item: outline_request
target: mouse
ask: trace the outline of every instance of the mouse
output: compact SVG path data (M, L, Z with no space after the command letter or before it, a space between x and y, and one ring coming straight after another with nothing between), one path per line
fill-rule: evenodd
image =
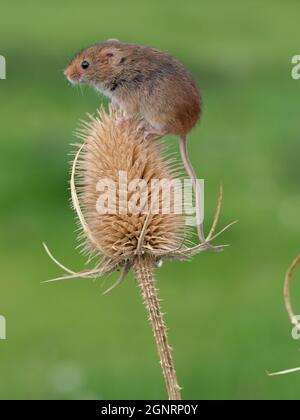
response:
M184 167L192 181L196 199L197 226L199 241L202 243L206 241L204 236L201 206L202 200L200 187L188 154L187 141L188 135L200 119L202 108L202 101L200 92L196 83L191 74L181 62L166 53L154 48L137 44L124 43L116 39L109 39L86 48L77 53L64 71L66 78L73 84L87 84L93 86L96 90L110 99L114 105L123 111L126 119L138 114L142 116L144 122L138 127L145 130L145 138L154 135L160 136L173 135L179 137L180 151Z

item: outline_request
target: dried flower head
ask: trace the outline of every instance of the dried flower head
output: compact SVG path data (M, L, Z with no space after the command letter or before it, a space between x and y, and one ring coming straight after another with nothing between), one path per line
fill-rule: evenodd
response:
M108 115L102 107L96 116L89 115L89 122L83 121L81 128L75 134L84 142L78 145L72 167L71 182L72 203L77 215L81 232L79 237L84 249L90 260L95 257L99 257L95 269L76 273L60 264L44 246L49 255L68 275L50 281L80 277L87 278L95 278L122 268L122 273L117 285L123 280L132 266L137 256L146 255L155 266L163 259L175 260L186 260L203 251L209 249L209 243L232 225L227 226L213 237L220 213L222 198L222 188L221 188L214 220L211 230L205 242L188 248L190 228L185 225L185 216L176 211L175 197L181 186L174 182L180 175L180 170L174 159L168 155L166 148L159 138L144 140L144 132L138 129L139 119L126 119L111 106ZM168 212L164 211L164 197L161 190L161 181L167 181L171 184ZM104 184L99 185L104 180L108 184L105 192L106 202L106 212L99 212L98 203L100 196L100 191ZM127 186L139 180L139 192L137 196ZM153 192L152 181L158 182L158 194Z
M163 214L163 195L161 191L155 198L151 195L155 181L165 181L170 182L174 179L178 178L179 172L173 159L166 158L164 147L159 140L144 140L143 130L137 130L137 120L125 121L117 118L114 110L109 117L102 108L98 116L94 118L78 133L84 140L77 166L77 178L76 182L79 201L83 216L89 229L89 234L84 233L87 250L101 254L113 259L133 260L137 253L147 253L160 252L178 247L182 242L185 229L185 219L182 214L175 214L174 201L174 188L171 192L171 205L168 213ZM100 188L106 186L104 215L100 212L97 203L100 198ZM136 187L137 191L129 190L129 186ZM156 209L155 214L151 209L154 205ZM178 188L175 182L174 187Z
M54 258L45 244L45 249L54 262L66 272L65 276L49 281L54 281L79 277L88 278L96 278L121 269L120 278L106 293L120 284L133 266L143 300L148 312L157 346L168 393L170 399L180 399L180 392L167 338L166 330L158 299L153 273L153 269L163 259L187 260L198 253L211 248L209 243L231 225L222 230L218 235L213 236L220 213L222 198L222 187L219 196L218 204L212 228L205 242L190 248L187 246L190 230L185 223L185 216L176 207L178 203L176 193L180 194L181 184L177 182L180 172L175 161L166 153L166 149L159 138L144 139L144 131L139 129L139 119L127 119L111 107L108 115L102 107L96 117L90 116L88 121L76 133L84 142L79 145L72 165L71 186L72 202L77 214L81 231L80 236L84 251L88 254L90 260L96 256L97 260L95 268L77 273L67 268ZM167 202L162 188L167 185L169 193Z

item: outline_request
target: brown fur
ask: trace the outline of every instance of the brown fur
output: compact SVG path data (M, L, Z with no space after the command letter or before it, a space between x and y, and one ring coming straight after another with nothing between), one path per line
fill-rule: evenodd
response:
M151 126L159 132L166 134L174 134L185 137L196 124L199 118L201 109L201 101L199 91L191 75L180 62L168 55L156 49L133 44L128 44L113 40L97 44L81 51L71 62L64 74L74 83L86 83L94 86L120 106L129 115L140 113ZM81 69L82 61L88 61L90 65L88 69Z

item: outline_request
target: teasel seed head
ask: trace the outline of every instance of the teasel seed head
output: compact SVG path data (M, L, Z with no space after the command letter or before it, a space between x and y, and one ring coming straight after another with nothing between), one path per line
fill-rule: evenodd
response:
M111 291L123 281L132 267L151 323L169 399L179 400L181 395L170 347L168 343L167 331L160 305L153 271L160 266L164 259L176 260L186 260L201 252L210 248L209 243L231 225L229 225L213 237L220 213L223 189L220 189L218 203L213 224L205 242L189 248L187 244L191 232L185 222L185 214L177 211L178 197L181 197L182 187L178 165L168 154L166 148L159 138L145 139L143 130L138 129L139 122L137 118L128 119L111 106L108 114L101 108L96 116L89 116L89 122L82 122L82 127L77 132L77 136L84 142L78 145L72 167L71 180L72 203L78 217L79 226L81 231L80 236L84 251L89 255L89 260L95 256L98 260L95 268L77 273L67 268L54 258L45 244L44 246L49 257L68 274L49 282L80 277L87 278L96 278L120 269L122 273L116 283L104 293ZM168 187L167 210L162 190L163 186ZM105 206L99 210L99 200L103 193L105 198ZM128 188L133 183L137 188Z
M180 247L188 230L185 224L185 218L183 214L176 214L174 206L174 195L180 186L176 181L179 177L180 172L175 161L167 155L165 147L159 139L153 139L145 140L143 131L137 129L138 119L124 120L111 108L109 116L102 107L96 117L90 117L90 121L76 133L84 141L76 167L76 192L83 218L88 229L83 231L83 237L86 251L101 256L122 262L133 261L137 254L146 254L156 259L156 255ZM163 196L161 191L157 194L152 193L154 183L165 181L171 183L174 179L174 188L170 192L170 207L167 215L163 213ZM112 214L100 214L97 204L101 194L97 187L102 180L111 181L110 186L106 192L106 209L110 210ZM134 191L129 191L127 186L139 183L136 198ZM133 212L130 206L135 207Z

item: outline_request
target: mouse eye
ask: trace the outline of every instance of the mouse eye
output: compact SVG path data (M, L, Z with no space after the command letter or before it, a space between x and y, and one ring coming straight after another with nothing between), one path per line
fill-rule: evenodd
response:
M82 69L87 69L90 65L90 63L89 62L85 60L85 62L84 60L81 64Z

